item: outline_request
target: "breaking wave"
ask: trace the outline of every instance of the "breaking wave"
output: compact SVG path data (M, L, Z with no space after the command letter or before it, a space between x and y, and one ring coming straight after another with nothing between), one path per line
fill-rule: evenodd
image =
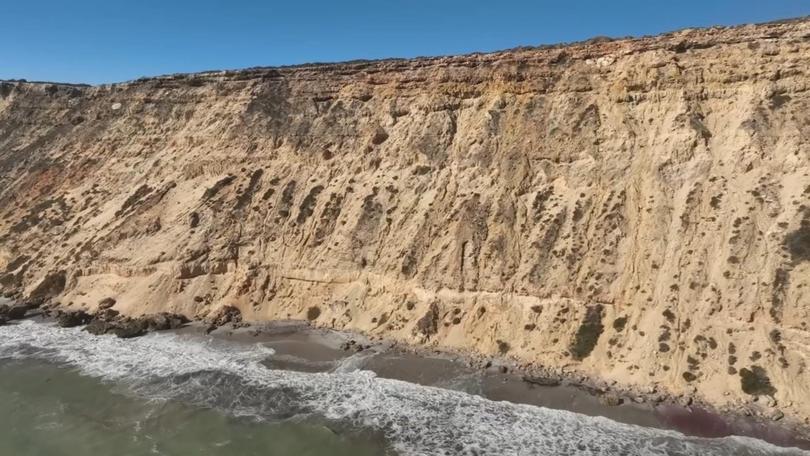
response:
M270 369L263 362L274 353L264 346L168 333L156 333L130 340L91 335L78 328L59 328L49 324L24 321L18 324L0 327L0 358L36 358L74 367L84 374L112 382L136 394L153 399L179 400L237 415L273 420L295 417L314 417L336 425L381 434L398 455L654 455L688 456L693 455L808 455L800 450L777 447L758 440L741 437L710 439L684 436L680 433L619 423L600 417L590 417L567 411L490 400L459 391L418 385L396 380L378 378L372 372L347 368L325 373L309 373Z

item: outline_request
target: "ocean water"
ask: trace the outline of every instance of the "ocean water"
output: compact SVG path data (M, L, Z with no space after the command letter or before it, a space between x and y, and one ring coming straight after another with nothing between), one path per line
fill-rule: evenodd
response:
M265 346L171 333L156 333L130 340L90 335L77 328L58 328L50 324L25 321L0 328L0 454L5 455L359 455L701 455L808 455L797 449L780 448L754 439L738 437L711 439L685 436L676 432L619 423L608 419L534 406L492 401L466 392L380 378L371 372L349 366L329 372L298 372L267 367L273 351Z
M327 427L293 422L267 422L233 417L224 413L171 401L153 401L116 392L114 388L96 378L83 376L73 369L38 361L0 361L0 455L31 456L62 455L80 456L111 455L312 455L371 456L385 452L379 442L355 440L337 434Z

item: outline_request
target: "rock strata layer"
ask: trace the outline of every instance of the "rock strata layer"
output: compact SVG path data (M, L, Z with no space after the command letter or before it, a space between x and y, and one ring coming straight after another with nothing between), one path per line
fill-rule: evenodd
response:
M578 44L462 56L257 69L168 76L95 87L46 83L0 82L0 284L4 295L93 312L112 306L127 317L170 311L219 323L292 318L420 345L460 349L599 378L624 386L699 397L719 407L754 409L798 423L810 418L810 158L810 23L806 19L752 26L690 30L640 39L597 39Z

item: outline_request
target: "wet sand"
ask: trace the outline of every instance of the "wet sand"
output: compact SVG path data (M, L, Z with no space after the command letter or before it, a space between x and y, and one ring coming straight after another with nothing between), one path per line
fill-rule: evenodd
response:
M205 324L196 321L174 332L191 336L221 338L247 344L259 344L273 349L274 353L263 362L270 368L303 372L334 372L358 370L372 371L378 376L422 385L462 391L494 400L571 411L591 416L602 416L618 422L662 429L672 429L687 435L703 437L720 437L735 435L754 437L780 446L810 449L810 441L802 439L783 426L751 417L723 415L699 407L649 401L637 402L624 396L620 405L610 405L592 388L563 379L560 385L544 386L524 381L522 373L510 370L496 360L491 367L484 369L470 358L460 354L402 346L388 341L371 340L360 334L311 327L304 321L281 321L251 324L238 327L227 325L207 334Z
M423 385L458 390L495 400L571 411L592 416L602 416L618 422L662 429L672 429L688 435L703 437L722 437L730 435L744 435L764 440L779 445L810 449L810 441L800 439L785 428L753 418L721 415L701 408L662 403L644 402L638 403L625 397L621 405L606 405L599 396L585 387L564 382L555 386L541 386L524 381L520 373L501 370L500 366L481 369L462 356L438 351L415 350L388 342L372 341L361 335L309 327L305 322L282 322L262 323L240 328L223 327L212 332L210 336L252 344L259 343L276 351L265 363L271 368L307 372L330 372L360 369L372 371L380 377L400 380ZM194 323L179 331L183 333L205 335L204 326Z

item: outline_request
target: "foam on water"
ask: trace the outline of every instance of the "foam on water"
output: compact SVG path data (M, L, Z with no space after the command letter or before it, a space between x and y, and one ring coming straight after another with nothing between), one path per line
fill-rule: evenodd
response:
M361 370L368 360L376 355L371 352L359 353L355 353L338 361L332 370L333 373L348 373Z
M303 415L320 417L334 423L382 433L400 455L422 455L460 454L467 455L678 455L808 455L800 450L779 448L757 440L739 437L708 439L688 437L675 432L622 424L600 417L590 417L570 412L490 400L458 391L422 386L395 380L377 378L372 372L342 370L326 373L305 373L270 369L261 363L272 353L268 348L160 332L131 340L91 335L77 328L66 329L24 320L19 324L0 327L0 358L39 358L73 366L83 373L125 386L129 390L154 399L174 399L223 410L229 413L272 419Z

